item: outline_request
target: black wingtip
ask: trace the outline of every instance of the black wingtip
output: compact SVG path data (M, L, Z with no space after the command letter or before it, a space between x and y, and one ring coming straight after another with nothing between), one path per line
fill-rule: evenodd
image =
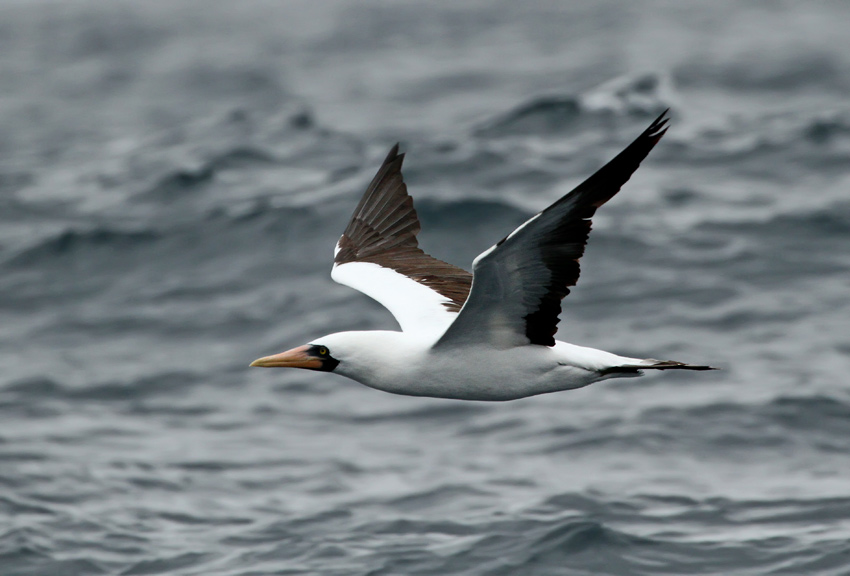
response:
M670 108L667 108L656 118L644 132L643 136L651 138L656 142L665 135L669 127L668 124L670 120L667 116L669 112Z
M385 166L399 159L403 160L405 153L399 154L399 150L400 142L397 142L390 150L383 164Z

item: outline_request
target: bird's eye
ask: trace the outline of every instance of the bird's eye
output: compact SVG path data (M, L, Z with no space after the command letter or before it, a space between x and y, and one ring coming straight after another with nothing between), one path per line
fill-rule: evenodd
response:
M321 356L325 356L328 354L328 350L326 347L322 346L323 347L320 347L318 351Z

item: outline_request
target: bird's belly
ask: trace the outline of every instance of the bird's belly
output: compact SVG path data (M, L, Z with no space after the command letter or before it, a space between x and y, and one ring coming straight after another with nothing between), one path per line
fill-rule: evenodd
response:
M550 349L543 350L515 348L496 353L492 350L478 351L474 349L454 351L451 355L437 354L423 357L422 361L413 366L408 365L405 370L390 374L381 382L366 383L374 387L399 394L470 400L503 401L551 392L583 387L602 378L598 372L560 364L551 357Z

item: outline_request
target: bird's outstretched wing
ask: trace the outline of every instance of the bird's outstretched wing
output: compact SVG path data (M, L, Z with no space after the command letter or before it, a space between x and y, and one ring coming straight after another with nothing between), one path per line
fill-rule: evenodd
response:
M470 294L459 314L435 346L483 343L499 347L508 347L532 344L554 346L562 300L576 283L580 273L579 260L583 254L591 227L591 219L597 208L613 197L665 133L666 110L633 142L612 160L566 195L527 221L502 240L478 256L473 263L473 280Z
M332 277L336 282L355 288L379 302L393 314L403 331L442 332L451 324L469 294L472 278L469 272L434 258L420 249L416 237L420 230L420 224L402 176L401 170L404 154L399 154L397 143L391 150L361 199L336 247Z

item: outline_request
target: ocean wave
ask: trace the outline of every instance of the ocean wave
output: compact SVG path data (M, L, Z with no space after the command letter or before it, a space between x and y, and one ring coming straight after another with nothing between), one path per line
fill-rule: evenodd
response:
M796 210L792 212L779 212L769 217L733 222L714 222L704 227L719 231L731 231L742 232L762 242L767 239L797 246L799 250L812 251L813 244L821 241L842 242L850 232L850 201L837 201L826 207L812 210ZM777 245L770 243L770 247L775 249Z
M681 135L674 129L655 155L665 162L684 163L700 166L717 164L724 166L727 171L751 177L755 176L782 181L797 173L815 170L836 170L845 165L850 157L850 110L841 109L830 111L809 111L773 112L745 118L728 117L720 123L700 127L692 125Z
M123 382L106 382L80 387L70 387L47 377L40 377L11 382L0 389L0 393L8 397L3 402L4 406L13 409L15 404L48 400L57 400L88 402L121 402L160 396L182 395L187 390L200 384L203 380L201 375L189 372L165 372L166 373L153 374Z
M565 555L580 553L592 548L617 548L631 545L648 543L649 540L635 537L626 533L608 528L599 522L587 521L569 521L547 529L534 539L530 547L532 554L529 560L534 561L550 553Z
M49 553L40 553L30 548L19 548L8 551L0 551L0 562L7 574L14 575L51 574L61 574L65 576L96 576L109 573L108 569L96 562L84 559L68 559L62 560L52 558ZM3 545L3 536L0 536L0 545Z
M621 451L629 453L639 451L651 454L673 450L704 454L723 454L727 457L762 450L771 451L806 445L815 451L843 451L841 439L850 433L850 405L843 400L825 396L781 396L763 404L754 405L718 402L686 408L658 407L647 409L634 419L610 419L583 426L560 426L543 431L527 432L523 428L506 437L510 441L528 442L529 438L536 438L538 453L551 454L567 452L598 452Z
M845 273L849 267L845 257L845 240L850 232L850 203L839 201L818 209L775 209L773 215L766 218L757 214L731 222L719 222L714 218L697 224L693 231L698 235L729 239L734 242L728 249L688 250L677 249L672 252L684 261L690 260L701 267L722 270L727 277L736 277L750 284L763 285L781 282L785 284L798 283L812 278Z
M476 534L478 530L473 526L449 520L443 521L433 521L413 519L397 519L369 524L365 528L369 533L378 534L401 535L405 534L416 535L433 534L453 536L466 536Z
M553 95L536 97L520 104L511 110L479 125L474 131L477 136L490 138L497 137L533 135L561 135L568 131L593 127L597 128L604 122L620 117L634 117L642 121L658 115L671 106L672 97L666 77L661 74L650 73L633 76L622 76L585 93L572 95Z
M571 518L542 521L523 519L490 523L486 526L479 526L479 532L488 534L445 558L432 567L434 573L455 573L464 567L478 567L476 573L507 575L518 573L536 575L551 574L555 571L578 575L603 574L642 574L640 556L652 557L656 551L663 547L662 543L613 528L604 522ZM388 567L401 568L393 562L387 562L384 573L393 573Z
M751 449L758 446L795 446L803 439L819 449L843 450L843 445L838 439L850 434L850 404L837 398L816 395L812 396L782 396L760 405L751 405L728 403L714 403L686 409L658 408L649 410L641 415L640 421L652 428L663 437L677 438L691 442L708 443L704 448L714 445L714 449L732 451ZM707 434L692 434L688 431L708 425L714 431Z
M49 507L38 505L25 501L21 498L9 496L0 496L0 513L7 514L50 515L54 513ZM0 461L8 462L8 460L2 455L0 455Z
M421 421L430 423L442 421L455 422L487 411L488 407L477 404L437 403L403 411L395 410L390 412L382 413L350 414L328 413L325 417L331 419L363 425L402 421L409 422Z
M673 73L676 81L690 88L713 86L734 92L753 91L774 91L779 92L798 89L802 86L847 91L846 74L839 60L822 51L808 49L801 46L794 50L766 50L760 51L742 52L730 61L723 62L703 61L688 61L677 66Z
M183 569L187 569L200 566L217 557L216 553L200 553L191 552L175 555L168 555L158 554L156 558L142 560L134 563L121 572L122 576L145 576L155 574L163 574L174 571Z
M202 189L212 183L217 174L223 171L232 170L249 170L256 167L273 165L278 161L272 153L256 147L237 145L207 159L199 165L193 168L176 168L163 175L147 190L135 197L136 201L167 203Z
M5 263L13 268L21 268L37 266L49 261L100 250L126 250L153 243L159 239L159 235L152 230L122 230L107 226L99 226L84 230L74 229L69 229L40 240L36 244L22 250Z
M533 212L499 200L471 199L446 200L427 198L416 202L416 209L424 228L429 232L435 232L440 231L455 236L458 230L469 231L470 227L486 223L488 229L504 226L506 233L532 216ZM494 243L499 239L493 238Z
M332 246L347 219L339 202L329 206L272 206L263 198L232 210L212 207L190 219L180 218L170 219L170 214L154 215L143 224L123 227L119 224L101 224L88 227L70 226L61 231L30 239L30 244L11 254L3 265L15 270L24 268L49 270L54 264L75 262L95 276L114 275L129 267L166 265L193 260L195 265L217 259L236 261L263 241L270 252L277 246L297 247L296 240L327 235L327 245ZM336 217L340 229L329 236L323 225L325 220Z

